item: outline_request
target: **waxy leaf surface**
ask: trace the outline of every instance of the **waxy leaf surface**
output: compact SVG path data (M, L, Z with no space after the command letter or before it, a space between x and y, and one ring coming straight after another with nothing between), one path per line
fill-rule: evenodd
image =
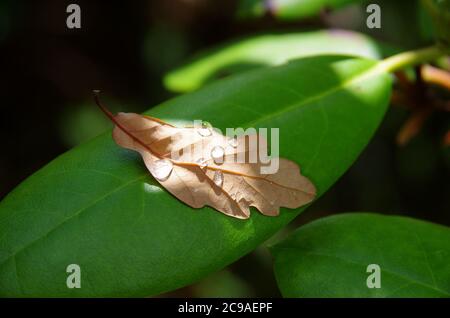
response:
M282 294L287 297L450 297L450 229L444 226L400 216L387 216L365 213L351 213L323 218L303 226L283 241L272 247L276 277Z
M238 259L269 238L304 209L281 209L279 217L268 217L255 212L247 221L225 216L211 208L193 209L172 196L150 176L140 156L135 152L117 146L108 132L62 155L27 179L0 202L0 296L149 296L190 284ZM323 194L353 163L369 141L382 119L389 101L391 89L391 77L380 69L377 61L339 56L321 56L293 61L282 66L248 72L219 81L199 91L170 100L150 110L148 114L178 126L196 119L208 121L223 131L228 127L280 128L280 156L295 162L316 187L318 195ZM66 284L68 264L78 264L81 269L81 289L69 289Z

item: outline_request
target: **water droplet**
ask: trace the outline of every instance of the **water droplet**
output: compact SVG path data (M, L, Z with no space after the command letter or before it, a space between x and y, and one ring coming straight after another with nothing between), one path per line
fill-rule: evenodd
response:
M208 122L202 122L202 127L197 130L197 131L201 136L206 137L210 136L212 135L211 126Z
M223 183L224 179L223 173L220 171L215 171L215 173L213 177L213 181L217 186L221 187Z
M229 145L234 148L236 148L238 145L237 137L236 136L234 137L230 137L228 140Z
M171 173L173 169L173 165L171 161L165 159L161 159L154 162L154 163L150 170L152 174L156 179L160 181L164 181L167 180Z
M211 151L211 156L216 164L220 164L224 162L224 149L220 146L215 146Z
M200 168L203 169L207 167L207 161L203 158L201 158L195 161L197 162L195 163L199 164Z

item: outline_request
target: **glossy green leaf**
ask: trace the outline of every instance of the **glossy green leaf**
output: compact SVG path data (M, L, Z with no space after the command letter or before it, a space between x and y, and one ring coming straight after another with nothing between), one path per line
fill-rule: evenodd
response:
M276 278L283 295L289 297L450 297L450 228L405 217L380 215L364 213L354 213L329 217L315 221L299 229L286 239L272 248ZM376 278L369 275L376 274L375 269L368 268L369 264L379 265L380 288L368 288L367 281L375 283Z
M304 209L283 209L279 217L265 217L253 209L251 219L246 221L228 217L210 208L193 209L179 201L162 188L148 173L139 155L118 147L107 133L67 152L27 179L0 203L0 296L149 296L190 284L238 259L266 240ZM252 71L220 81L194 93L181 96L152 109L149 114L176 124L188 120L203 119L223 130L227 127L280 128L280 156L296 161L302 168L302 173L313 181L320 194L324 193L349 167L364 148L382 119L388 103L391 89L391 77L382 71L376 61L339 56L322 56L294 61L283 66ZM66 284L66 267L70 264L81 265L81 289L67 289Z
M245 70L265 66L270 66L283 64L290 60L297 58L322 54L346 54L377 59L382 57L382 47L370 38L359 33L340 30L327 30L296 33L259 35L232 42L226 45L211 49L199 54L183 66L167 74L164 79L165 86L172 91L181 92L187 92L197 89L210 80L215 78Z
M363 0L268 0L241 0L238 9L237 16L240 18L245 18L260 17L268 14L282 20L295 20L315 16L326 10L335 9L339 8L352 3L359 3Z

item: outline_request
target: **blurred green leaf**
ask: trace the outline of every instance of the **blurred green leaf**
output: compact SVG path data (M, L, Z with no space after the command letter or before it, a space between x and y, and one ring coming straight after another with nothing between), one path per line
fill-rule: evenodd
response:
M190 284L222 268L251 251L285 225L304 209L282 209L279 217L266 217L253 210L251 218L245 221L228 217L210 208L194 209L182 203L167 192L150 176L138 154L117 147L108 132L62 155L22 183L0 203L0 296L145 296L154 295ZM347 170L367 144L385 114L391 91L391 77L381 69L376 61L342 56L320 56L301 59L279 67L260 69L225 79L196 92L173 99L149 110L151 115L173 123L185 120L203 119L223 130L228 127L280 128L280 156L296 161L301 166L303 174L311 179L321 195ZM68 289L66 267L70 264L79 264L82 272L81 289Z
M79 104L69 105L64 108L59 119L59 130L61 138L64 144L69 148L76 146L93 138L110 129L111 125L110 121L103 113L99 112L93 100ZM112 112L118 111L129 112L139 108L134 102L127 101L126 103L120 103L114 99L105 97L104 101Z
M110 128L110 123L108 119L95 108L91 102L74 106L76 107L65 108L60 120L60 134L64 144L70 148L88 140L104 132Z
M418 14L417 20L420 28L420 32L421 38L428 41L429 40L433 40L434 36L434 32L433 23L431 18L429 14L422 5L419 5L417 9L417 16Z
M450 0L421 0L430 15L432 19L434 27L436 38L442 43L450 47Z
M159 73L167 72L173 65L179 63L184 55L185 56L188 46L186 35L182 32L165 25L157 24L157 25L149 29L144 39L142 50L143 59L150 70Z
M450 228L404 217L360 213L333 216L321 219L300 228L285 240L273 247L275 274L283 295L289 297L450 297ZM381 270L381 288L368 288L366 282L371 272L367 272L368 264L378 264Z
M321 11L336 9L352 3L359 3L364 1L362 0L268 0L241 0L238 9L237 14L238 18L249 18L260 17L269 14L281 20L295 20L318 15Z
M331 30L327 31L317 31L298 33L260 35L233 42L204 52L195 57L185 65L167 74L164 79L165 86L172 91L185 92L194 90L200 87L208 80L232 73L259 67L271 65L279 65L296 58L324 54L345 54L378 59L382 57L382 52L385 48L368 37L355 32L339 30Z

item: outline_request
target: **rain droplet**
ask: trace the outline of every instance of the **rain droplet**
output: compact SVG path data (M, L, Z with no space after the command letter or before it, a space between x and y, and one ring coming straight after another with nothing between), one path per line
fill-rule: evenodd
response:
M216 164L222 164L224 161L224 149L220 146L215 146L211 151L211 156Z
M228 140L229 145L234 148L236 148L238 145L237 137L236 136L234 137L230 137Z
M154 162L154 164L150 169L152 174L156 179L160 181L164 181L167 180L171 173L173 169L173 165L172 162L166 159L162 159Z
M207 161L203 158L201 158L195 161L197 162L195 163L199 164L200 168L203 169L207 167Z
M211 126L210 124L206 122L202 122L202 127L197 130L197 131L201 136L206 137L211 136L212 134L211 130Z
M218 186L221 187L223 183L224 179L223 173L220 171L215 171L213 178L213 182Z

